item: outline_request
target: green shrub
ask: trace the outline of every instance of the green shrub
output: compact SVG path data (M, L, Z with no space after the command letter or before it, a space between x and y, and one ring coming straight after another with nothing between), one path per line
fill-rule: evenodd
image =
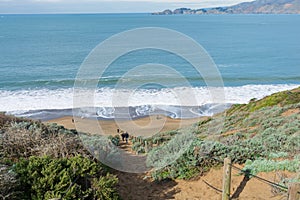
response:
M260 172L268 172L280 170L281 171L285 171L296 172L299 170L300 164L300 160L297 158L293 159L295 160L283 160L277 161L265 159L261 159L253 161L249 160L246 161L245 166L243 170L250 170L252 174L256 174Z
M120 142L120 136L119 135L111 136L111 135L107 138L110 139L113 144L117 146L119 146Z
M278 152L274 153L276 152L271 152L268 157L269 157L269 159L284 158L288 157L288 153L286 152Z
M120 199L118 194L115 189L115 186L118 182L118 180L114 175L108 174L105 176L103 176L97 179L98 178L93 179L92 183L92 187L94 191L94 197L95 199L106 200L116 200Z
M175 135L168 143L167 143L156 148L151 149L151 150L148 154L146 162L147 166L156 168L157 169L161 168L170 164L171 163L176 161L183 153L189 149L194 139L195 139L193 134L189 133L183 133Z
M158 166L166 166L153 172L153 178L160 180L166 178L188 178L199 175L213 166L220 164L225 157L229 156L236 163L242 164L249 160L255 160L287 157L291 158L300 153L300 116L298 112L287 116L281 114L291 109L300 108L300 87L294 90L282 92L275 94L260 100L253 100L248 104L238 105L234 105L225 113L227 114L224 119L224 113L215 116L211 118L201 120L194 129L190 129L190 133L194 134L200 139L195 139L191 147L182 152L177 148L178 152L182 153L180 157L170 156L168 145L173 140L163 134L152 137L153 143L160 143L152 148L147 159ZM223 134L227 132L232 131L230 134ZM181 129L176 132L181 132Z
M17 200L22 199L22 195L23 193L21 189L21 185L19 180L17 179L16 174L11 170L11 166L0 164L0 198L3 199L12 199Z
M165 145L152 149L146 161L151 161L159 166L166 166L165 168L159 169L152 175L154 179L160 180L166 178L179 178L188 179L198 175L212 167L220 164L225 157L231 157L232 161L240 164L244 163L248 160L256 160L262 158L280 156L287 156L289 151L292 153L298 150L300 143L296 136L288 137L284 134L278 133L276 129L271 128L266 130L262 133L252 138L246 139L238 134L233 136L228 136L234 139L225 140L226 144L216 141L203 140L195 139L190 147L184 151L184 153L179 157L169 156L169 148ZM276 155L272 154L272 152L284 152L284 154ZM178 148L175 148L176 152L180 152Z
M111 175L101 176L103 172L101 165L87 158L80 156L72 157L68 159L65 158L55 159L45 156L46 157L38 157L33 156L28 159L29 160L23 159L18 162L14 168L14 170L18 176L23 188L24 194L24 198L29 199L49 199L53 198L68 199L92 199L96 198L101 199L116 199L117 196L114 187L117 181L117 179Z

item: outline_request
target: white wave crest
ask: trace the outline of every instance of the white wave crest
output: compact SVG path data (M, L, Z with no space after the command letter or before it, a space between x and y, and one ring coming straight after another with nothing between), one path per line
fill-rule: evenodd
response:
M176 88L167 88L159 90L147 90L143 89L139 90L125 90L121 91L122 95L129 95L128 102L118 102L118 104L113 104L112 99L116 91L115 89L107 88L100 88L94 92L94 99L95 105L87 105L85 106L106 107L125 107L132 106L155 105L191 106L198 106L213 103L209 90L205 87L184 88L180 87ZM35 110L58 109L67 109L73 107L73 88L61 89L51 90L47 89L27 90L10 91L4 90L0 90L0 111L22 111ZM280 91L289 90L300 86L300 85L290 84L281 84L277 85L249 85L234 87L224 87L225 101L224 103L247 103L250 99L255 98L260 99L266 96ZM195 95L196 102L182 101L175 96L179 93L183 94L189 98L188 94Z

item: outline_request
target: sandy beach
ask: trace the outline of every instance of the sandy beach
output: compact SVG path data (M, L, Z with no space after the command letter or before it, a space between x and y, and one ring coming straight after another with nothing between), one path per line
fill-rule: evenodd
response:
M149 137L158 133L177 129L191 126L191 125L196 123L202 118L182 119L174 119L160 115L153 115L155 116L150 116L142 118L131 120L96 120L90 119L74 118L70 116L54 119L45 122L48 123L56 123L62 125L66 128L71 129L75 129L79 131L92 134L111 135L117 135L117 129L121 130L126 131L131 135L138 136Z

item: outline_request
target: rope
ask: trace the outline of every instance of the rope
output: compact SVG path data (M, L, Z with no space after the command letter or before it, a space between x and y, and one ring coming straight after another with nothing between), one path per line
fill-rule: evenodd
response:
M287 187L274 182L268 180L258 176L250 173L250 172L244 170L237 167L232 164L230 164L232 168L233 168L249 176L249 175L262 181L265 182L270 185L282 188L287 190L289 188Z
M270 185L273 186L287 190L289 188L287 187L274 182L268 180L253 174L252 174L248 171L246 171L240 168L235 166L232 164L230 164L231 167L241 172L247 176L249 176L249 175L261 181L265 182L265 183ZM221 160L217 158L212 157L212 159L213 159L219 162L224 163L223 160ZM300 194L300 191L297 192Z

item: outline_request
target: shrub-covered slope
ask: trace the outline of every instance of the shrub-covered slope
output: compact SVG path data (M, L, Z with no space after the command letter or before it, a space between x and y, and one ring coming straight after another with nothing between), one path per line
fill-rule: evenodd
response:
M136 137L133 141L133 150L142 153L147 151L151 163L156 162L165 163L163 159L170 163L166 167L155 170L152 174L153 178L159 180L170 178L180 178L189 179L205 172L214 166L222 165L221 161L226 157L231 157L234 163L242 164L247 163L245 169L250 170L254 173L268 169L279 170L288 170L294 172L299 171L300 163L299 157L300 151L300 88L296 89L277 93L259 100L251 100L250 104L236 105L233 106L225 112L210 118L203 119L188 130L180 130L163 133L146 139ZM194 133L194 138L192 144L184 154L175 161L171 162L168 153L172 154L172 150L179 150L184 142L180 140L172 141L176 139L175 135L190 133ZM160 154L161 150L171 142L174 144L171 149L166 148L164 155Z
M115 188L118 180L115 176L110 174L105 166L93 159L93 158L85 148L75 130L68 130L61 126L54 124L46 125L40 122L0 114L0 198L3 199L96 199L120 199Z
M154 180L173 179L178 178L189 179L201 175L213 167L222 165L221 161L226 157L231 157L234 163L244 164L246 170L254 174L262 171L279 170L286 170L299 173L300 161L300 88L294 90L277 93L260 100L253 99L247 104L233 106L225 112L209 118L204 118L192 127L158 134L149 138L136 137L131 140L133 150L138 153L147 153L147 163L157 168L151 172ZM119 199L115 187L118 180L115 176L110 174L105 166L95 160L85 148L76 130L69 130L55 124L46 125L41 122L7 116L0 113L0 196L4 199L48 199L52 198L65 199ZM111 137L112 142L117 145L119 138ZM295 176L295 179L286 181L299 181L300 176Z

